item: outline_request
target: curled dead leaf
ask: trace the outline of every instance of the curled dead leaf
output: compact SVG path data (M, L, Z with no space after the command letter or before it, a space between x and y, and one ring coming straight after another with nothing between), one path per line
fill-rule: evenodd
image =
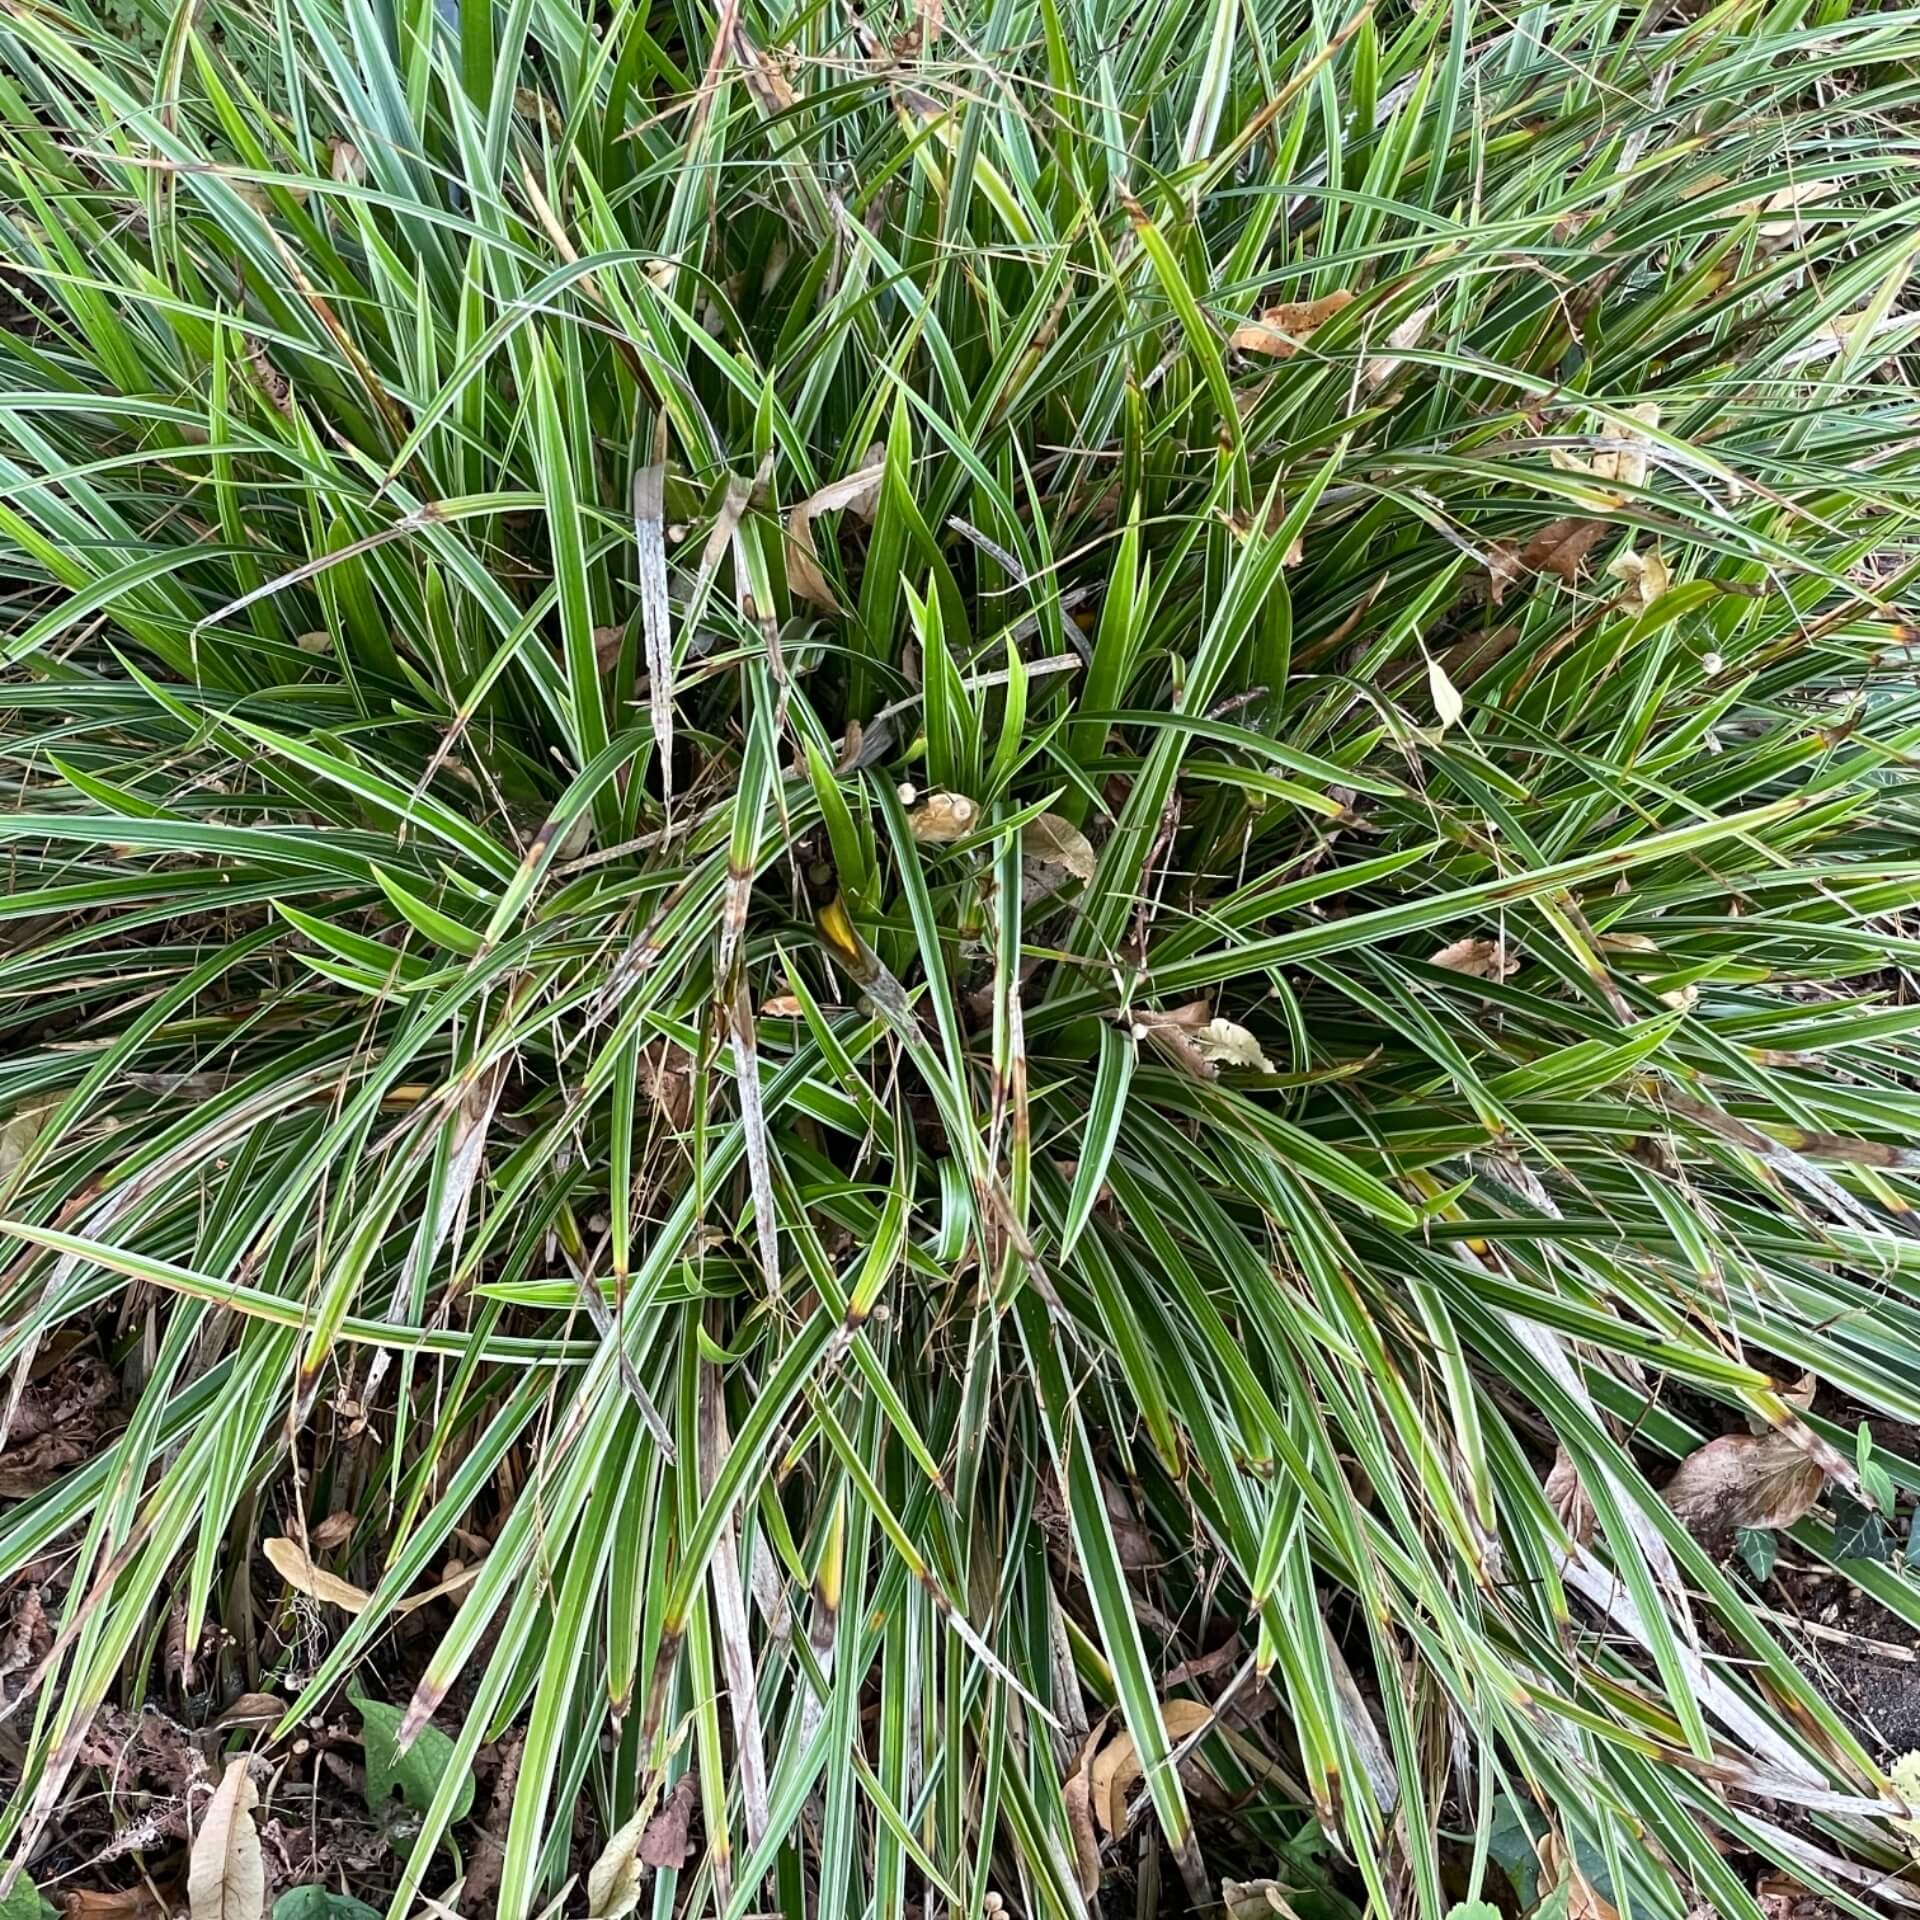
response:
M820 566L812 531L812 521L821 513L849 508L869 516L885 469L883 460L866 465L853 474L817 490L787 515L787 581L792 591L829 612L840 612L838 601Z
M1564 1888L1565 1904L1555 1910L1565 1913L1565 1920L1618 1920L1617 1910L1598 1891L1583 1873L1578 1863L1553 1832L1548 1831L1535 1843L1541 1864L1541 1888L1554 1895Z
M1265 1074L1278 1071L1264 1051L1257 1037L1247 1028L1223 1018L1214 1018L1192 1035L1192 1044L1203 1060L1213 1065L1255 1070Z
M919 806L907 817L914 840L922 844L946 844L961 839L973 830L979 819L979 805L966 795L947 791L936 791L926 795Z
M1760 222L1758 231L1763 240L1795 239L1804 229L1797 210L1832 197L1839 189L1834 181L1816 180L1799 182L1737 203L1731 211L1735 217L1757 216Z
M1098 859L1087 836L1077 827L1057 814L1043 813L1028 822L1022 831L1022 855L1029 862L1062 868L1074 878L1084 883L1093 879Z
M1127 1798L1145 1773L1131 1734L1123 1729L1093 1759L1091 1771L1091 1801L1100 1825L1108 1835L1117 1837L1127 1829ZM1160 1702L1160 1710L1168 1741L1176 1746L1209 1724L1213 1717L1211 1710L1201 1703L1186 1699L1171 1699Z
M263 1727L275 1724L286 1711L286 1702L271 1693L242 1693L224 1710L216 1723L217 1728L224 1730L239 1727Z
M1317 300L1281 304L1263 309L1257 320L1241 324L1231 336L1230 345L1239 350L1276 359L1289 358L1308 342L1316 329L1355 300L1352 291L1341 288Z
M647 1823L638 1844L638 1857L644 1864L657 1868L677 1868L684 1865L693 1850L690 1829L696 1791L695 1776L690 1772L682 1776L665 1802Z
M262 1542L262 1551L269 1563L292 1588L308 1597L341 1607L345 1611L356 1614L364 1610L371 1596L364 1590L322 1568L317 1567L297 1541L286 1537L271 1537Z
M1663 1498L1689 1531L1703 1537L1724 1537L1738 1529L1778 1529L1792 1526L1814 1506L1826 1481L1822 1466L1790 1432L1776 1427L1761 1435L1729 1434L1709 1442L1686 1457L1666 1486Z
M1399 370L1405 352L1421 344L1437 308L1437 303L1430 302L1417 309L1390 332L1386 343L1389 351L1368 361L1362 373L1362 388L1370 393L1386 385Z
M1630 548L1613 558L1605 568L1608 575L1623 582L1627 589L1626 600L1643 612L1652 605L1671 587L1671 574L1657 546L1640 553Z
M310 1530L309 1537L315 1547L324 1551L330 1551L342 1545L352 1536L356 1522L352 1512L345 1509L337 1509L329 1514Z
M1574 1544L1583 1546L1591 1542L1597 1516L1569 1453L1563 1447L1558 1449L1543 1487L1546 1500Z
M1466 936L1443 947L1429 958L1432 965L1470 977L1493 980L1504 980L1519 969L1520 957L1501 940L1485 936Z
M1221 1903L1228 1920L1285 1920L1294 1920L1297 1910L1286 1896L1289 1890L1284 1884L1271 1878L1244 1882L1225 1880L1221 1883Z
M1104 1718L1087 1736L1074 1767L1063 1784L1062 1795L1074 1844L1077 1875L1082 1894L1090 1899L1098 1892L1102 1875L1100 1851L1091 1808L1091 1763L1105 1725Z

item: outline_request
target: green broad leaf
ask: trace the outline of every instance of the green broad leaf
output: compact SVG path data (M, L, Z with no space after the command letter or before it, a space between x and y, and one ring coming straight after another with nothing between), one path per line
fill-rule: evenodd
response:
M378 1815L387 1809L396 1787L407 1807L423 1813L430 1807L454 1758L455 1742L432 1725L423 1728L404 1752L398 1749L398 1734L405 1710L353 1691L348 1695L362 1716L365 1753L365 1793L370 1808ZM456 1822L471 1811L475 1791L470 1775L459 1788L452 1817Z
M23 1870L15 1875L11 1888L0 1902L0 1920L51 1920L58 1910L42 1896L33 1880Z
M1476 1900L1469 1902L1456 1902L1448 1911L1445 1920L1504 1920L1499 1908L1487 1901Z
M272 1909L272 1920L379 1920L379 1911L357 1898L319 1885L308 1885L291 1889L277 1898Z

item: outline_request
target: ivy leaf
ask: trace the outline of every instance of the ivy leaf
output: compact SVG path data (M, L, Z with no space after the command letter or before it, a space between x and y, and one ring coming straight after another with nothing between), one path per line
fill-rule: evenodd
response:
M423 1813L430 1805L454 1757L454 1741L431 1725L423 1728L405 1753L398 1750L398 1730L403 1718L403 1709L357 1694L349 1695L362 1716L365 1753L365 1793L370 1809L379 1814L385 1811L396 1786L408 1808ZM475 1793L471 1773L465 1776L451 1816L456 1822L470 1813Z
M1768 1579L1776 1562L1778 1553L1778 1534L1770 1529L1752 1527L1737 1529L1734 1542L1741 1558L1757 1581L1763 1582Z
M1844 1491L1836 1490L1832 1498L1835 1517L1833 1533L1833 1552L1836 1559L1884 1564L1891 1558L1893 1539L1882 1515L1856 1501Z

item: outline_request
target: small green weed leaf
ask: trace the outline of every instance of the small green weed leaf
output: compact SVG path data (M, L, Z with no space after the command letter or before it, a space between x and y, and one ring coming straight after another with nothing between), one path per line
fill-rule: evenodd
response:
M398 1750L398 1732L404 1710L359 1694L349 1695L362 1715L365 1752L365 1793L369 1806L376 1814L385 1811L396 1786L408 1808L423 1812L429 1807L452 1760L455 1745L448 1736L431 1726L424 1727L404 1752ZM463 1786L451 1817L457 1822L471 1810L474 1789L470 1776Z
M291 1889L276 1900L272 1909L272 1920L379 1920L378 1910L358 1899L319 1885L308 1885Z
M32 1879L23 1871L16 1874L10 1889L0 1900L0 1920L47 1920L57 1911L40 1893Z

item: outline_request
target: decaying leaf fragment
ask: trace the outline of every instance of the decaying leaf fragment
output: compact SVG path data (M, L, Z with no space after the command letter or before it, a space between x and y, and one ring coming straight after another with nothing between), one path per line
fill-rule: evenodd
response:
M1576 1546L1584 1546L1592 1540L1596 1521L1595 1512L1568 1451L1563 1447L1558 1449L1543 1487L1547 1502Z
M1279 304L1262 310L1257 320L1242 323L1231 336L1230 345L1238 350L1275 359L1289 358L1309 341L1314 331L1356 298L1350 290L1340 289L1313 301Z
M1086 1737L1074 1767L1063 1784L1062 1795L1074 1844L1077 1876L1082 1894L1090 1898L1098 1892L1102 1874L1099 1844L1091 1807L1091 1764L1105 1725L1104 1719Z
M1264 1051L1257 1037L1245 1027L1223 1018L1213 1018L1193 1035L1192 1044L1202 1059L1213 1065L1255 1070L1271 1074L1277 1070Z
M959 840L974 830L979 818L979 806L968 796L954 792L938 791L928 794L908 817L909 826L915 840L923 844L946 844Z
M1653 605L1671 586L1670 571L1659 549L1655 547L1640 552L1630 548L1615 556L1606 566L1607 574L1623 583L1627 590L1625 598L1642 612Z
M1030 907L1092 880L1097 866L1097 856L1085 833L1061 816L1046 812L1027 822L1022 831L1022 902Z
M1519 969L1520 957L1500 939L1484 936L1466 936L1445 946L1431 956L1429 964L1473 978L1503 980Z

